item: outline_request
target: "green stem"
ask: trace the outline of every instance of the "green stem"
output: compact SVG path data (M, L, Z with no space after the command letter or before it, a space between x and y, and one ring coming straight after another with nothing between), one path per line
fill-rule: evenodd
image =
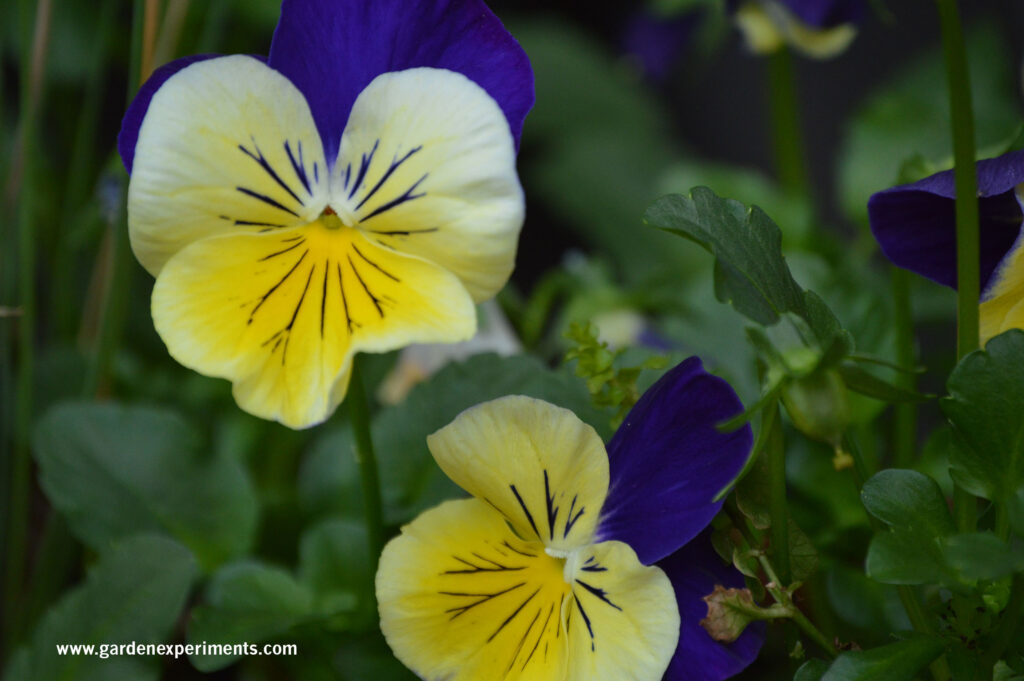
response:
M979 216L975 160L974 127L968 65L957 0L936 0L939 12L948 80L955 166L957 253L957 358L962 358L979 347L980 254L979 237ZM974 497L957 486L954 491L954 507L958 529L963 533L975 531L977 520L977 506Z
M806 166L806 156L799 113L796 83L792 56L787 48L782 48L768 58L769 79L774 151L779 180L782 186L788 193L809 198L809 184Z
M916 358L910 290L910 273L898 267L891 267L891 286L895 309L895 332L899 365L908 370L899 377L901 386L909 390L916 390L916 378L913 370L916 365ZM893 465L897 468L909 468L916 457L917 405L911 402L902 402L894 405L893 439Z
M104 67L105 47L117 22L113 19L120 3L116 0L102 0L98 9L93 39L94 43L87 69L83 100L78 110L77 125L68 166L66 187L62 211L68 220L59 225L52 271L53 316L59 333L63 337L72 336L76 327L80 300L74 286L74 275L76 271L77 250L68 237L69 232L82 226L84 221L93 219L93 214L84 209L96 179L96 154L100 109L102 104L106 78Z
M997 503L995 509L994 533L1003 541L1009 541L1010 530L1009 509L1006 503Z
M20 304L16 400L13 429L9 523L5 549L6 561L3 620L5 640L9 646L23 633L20 624L23 580L26 563L31 482L30 477L30 438L33 410L34 358L36 311L35 286L36 270L34 210L35 188L33 164L36 121L43 88L47 47L51 25L52 0L40 0L35 6L35 20L30 52L23 57L23 73L20 114L20 158L14 162L20 165L20 187L17 191L18 249L18 285ZM31 3L22 3L21 10L27 12Z
M767 446L769 477L769 507L772 520L771 529L772 554L782 581L780 586L787 586L791 577L789 547L789 530L787 501L785 453L781 423L778 413L774 413L772 421L772 429ZM777 404L771 408L778 410Z
M119 343L128 304L129 249L127 234L126 195L122 179L118 215L109 227L107 246L110 250L109 259L104 259L102 252L97 261L97 267L109 266L109 271L101 274L100 280L106 279L107 283L99 289L102 300L100 304L100 318L96 343L83 391L84 396L93 397L103 388ZM130 103L143 77L142 64L144 60L143 52L147 49L143 35L147 12L155 11L153 5L145 0L134 0L130 73L127 91L126 102Z
M364 519L366 524L372 570L370 574L375 574L380 553L383 547L383 521L381 495L378 469L371 434L369 406L358 361L354 361L347 398L355 442L355 454L360 473L364 505Z
M788 615L799 628L831 657L836 657L838 653L834 645L796 606L772 565L762 553L758 557L760 563L770 581L774 586L768 589L774 599L789 610Z

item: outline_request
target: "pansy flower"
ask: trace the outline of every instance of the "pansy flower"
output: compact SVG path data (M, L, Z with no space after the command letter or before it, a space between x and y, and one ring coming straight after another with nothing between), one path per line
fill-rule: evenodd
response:
M1024 150L977 162L980 228L980 335L983 342L1011 328L1024 328L1024 251L1021 247L1021 227L1024 220L1021 199L1024 188ZM868 213L872 230L884 253L894 264L922 275L936 282L953 288L957 286L955 191L954 171L948 169L911 184L898 186L873 194L868 203Z
M129 173L128 212L131 245L138 260L156 279L151 305L155 327L175 360L201 373L231 380L237 402L247 412L297 428L326 420L346 394L353 356L358 351L383 352L414 342L454 342L472 337L476 324L474 303L493 297L511 273L525 206L514 163L522 123L533 102L533 79L527 56L481 0L285 0L268 57L200 55L161 67L143 87L125 116L118 146Z
M834 56L845 50L856 35L856 28L864 11L863 0L727 0L727 8L752 51L759 54L768 54L788 45L808 56L821 59Z
M715 426L743 408L728 383L706 373L697 357L679 364L643 395L606 448L594 430L569 411L530 397L509 396L473 407L427 439L429 448L443 471L473 497L449 501L421 514L384 548L376 581L382 631L397 657L423 679L457 681L497 679L645 681L718 681L740 671L756 656L764 630L753 626L728 646L714 641L699 623L708 611L703 599L718 584L742 587L742 578L715 555L702 532L722 505L712 497L740 471L752 445L749 427L723 434Z

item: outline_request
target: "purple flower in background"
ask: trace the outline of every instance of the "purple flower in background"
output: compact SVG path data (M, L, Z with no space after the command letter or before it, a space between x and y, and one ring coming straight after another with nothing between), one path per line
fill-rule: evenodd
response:
M977 162L980 222L981 335L984 341L1010 328L1024 328L1024 310L1017 305L1024 300L1024 263L1020 240L1022 222L1021 189L1024 184L1024 150ZM954 173L949 169L911 184L894 187L874 194L868 202L868 212L872 231L883 252L894 264L922 275L936 282L953 288L957 287L957 271Z
M808 56L816 58L829 58L845 50L856 34L856 26L862 21L865 9L864 0L727 0L726 7L743 33L749 48L756 53L763 54L775 52L784 45L789 45Z
M699 623L708 612L704 599L716 586L742 587L743 577L714 553L705 529L723 504L712 499L742 468L753 443L750 428L722 434L715 426L743 409L728 383L705 372L698 358L689 358L661 378L635 405L606 449L595 432L567 410L529 397L509 396L473 407L427 439L430 450L445 473L474 497L446 502L416 517L384 550L376 580L382 629L396 656L422 678L461 681L483 678L584 678L594 681L720 681L743 670L756 656L763 640L763 625L751 625L731 644L717 643Z
M638 60L644 74L651 79L658 82L666 80L675 64L682 54L701 19L702 12L690 11L671 16L663 16L646 9L634 13L630 19L623 37L623 50Z

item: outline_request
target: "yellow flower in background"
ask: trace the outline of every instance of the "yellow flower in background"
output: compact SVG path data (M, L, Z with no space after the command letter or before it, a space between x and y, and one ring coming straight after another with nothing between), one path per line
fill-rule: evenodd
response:
M857 25L864 11L863 0L728 0L727 5L750 50L757 54L771 54L788 45L809 57L820 59L831 58L846 50L857 34Z
M515 167L518 134L533 97L532 76L525 54L480 1L422 2L410 7L396 1L286 0L268 61L248 56L192 57L165 66L147 83L125 117L119 147L131 175L128 198L129 233L135 257L156 279L152 301L153 324L175 360L201 373L231 380L236 401L247 412L299 429L324 421L345 397L355 352L386 352L411 343L462 341L476 330L475 304L496 294L512 271L525 206Z

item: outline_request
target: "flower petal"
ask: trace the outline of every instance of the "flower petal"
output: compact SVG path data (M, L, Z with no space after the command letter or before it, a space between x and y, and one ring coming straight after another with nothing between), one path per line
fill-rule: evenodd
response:
M1024 328L1024 237L1018 236L1017 240L1000 263L984 293L979 312L980 316L980 339L983 346L991 338L1012 328Z
M956 288L956 274L955 181L952 170L938 173L912 184L894 187L874 194L867 204L872 231L884 253L894 264L922 275L938 283ZM992 275L1016 241L1021 228L1022 210L1013 189L1024 181L1024 152L1013 152L977 163L979 195L981 260L980 275L983 292L991 283Z
M319 222L304 227L263 234L241 234L207 238L190 245L171 258L157 279L152 304L155 327L175 360L201 373L233 380L235 398L245 411L300 429L328 418L345 394L352 354L358 350L387 351L411 342L452 341L470 338L475 328L475 310L465 290L453 275L430 263L379 248L351 229L329 229Z
M568 591L560 561L545 554L541 544L521 540L509 528L502 516L480 500L467 499L446 502L421 514L384 548L375 582L383 633L397 658L423 679L446 679L450 681L476 681L486 679L564 679L567 662L566 638L561 623L562 604Z
M743 467L753 443L749 425L727 434L719 432L716 425L742 411L742 404L732 389L725 381L706 372L698 358L692 356L667 373L641 397L609 444L610 485L598 532L599 540L615 539L629 543L644 564L650 564L673 552L699 533L720 509L722 502L713 503L712 499Z
M489 299L505 284L513 268L519 231L524 218L524 197L516 174L514 145L501 109L483 89L461 74L441 69L419 68L377 76L359 96L354 105L331 176L331 206L350 223L384 246L427 259L458 275L476 301Z
M816 28L829 28L848 23L858 23L862 20L864 12L864 0L780 0L783 4L804 23Z
M182 69L191 64L220 56L215 54L202 54L181 58L167 63L156 69L140 88L128 108L122 120L121 129L118 136L118 150L127 171L131 174L139 131L152 99L159 88L172 76Z
M702 598L712 592L716 584L732 588L745 587L743 576L730 566L725 565L712 549L706 532L689 543L683 548L658 563L668 576L674 588L680 614L681 628L677 647L664 681L720 681L741 672L756 658L764 639L765 628L763 623L752 623L734 643L726 644L715 642L699 623L707 614L707 605Z
M435 67L461 72L482 87L498 102L507 119L514 138L518 141L522 124L534 100L533 76L526 54L481 0L425 0L411 4L406 0L285 0L270 49L269 64L292 80L307 97L330 157L337 148L352 106L360 92L379 74L417 67Z
M481 404L463 412L450 424L427 438L428 446L443 471L459 486L497 509L521 537L538 540L554 550L573 550L590 542L608 485L608 461L603 444L594 430L569 411L537 399L520 396L509 396Z
M320 139L304 98L288 80L252 57L231 55L190 64L168 78L153 96L138 134L128 195L129 227L132 247L141 264L156 276L169 258L191 242L213 235L278 229L310 222L319 216L327 201L327 173Z
M626 544L615 541L599 543L580 555L581 566L574 576L571 596L566 601L563 617L568 634L570 663L566 681L618 681L625 679L660 681L676 648L680 627L679 612L669 580L659 567L641 565L633 550Z

